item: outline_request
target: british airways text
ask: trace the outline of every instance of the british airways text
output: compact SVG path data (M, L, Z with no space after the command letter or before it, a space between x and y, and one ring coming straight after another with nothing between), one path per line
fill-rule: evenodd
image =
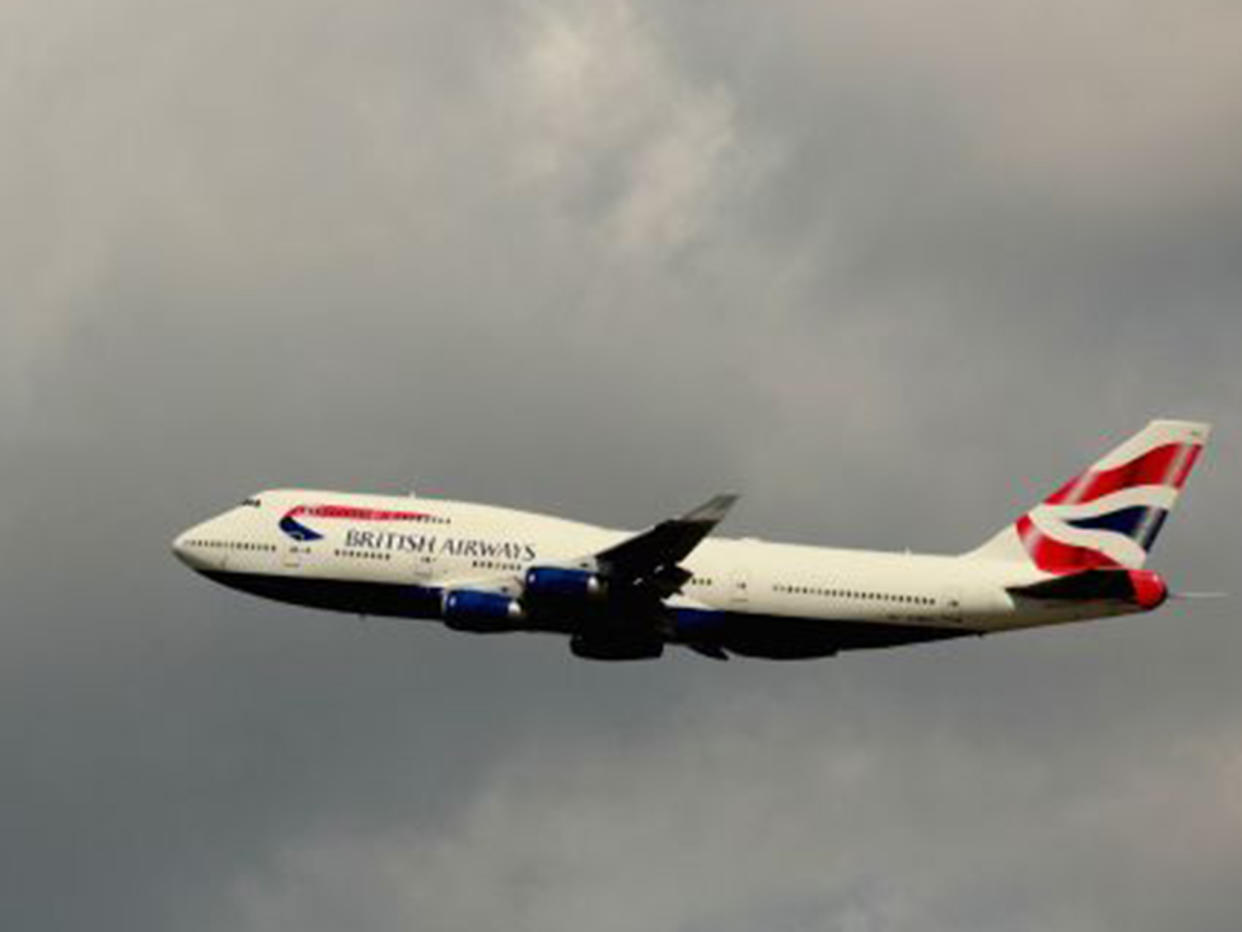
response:
M461 557L481 557L528 561L536 560L537 552L533 544L517 541L497 541L479 538L442 537L426 534L404 534L391 532L350 529L346 532L345 546L349 548L366 548L425 554L440 554Z

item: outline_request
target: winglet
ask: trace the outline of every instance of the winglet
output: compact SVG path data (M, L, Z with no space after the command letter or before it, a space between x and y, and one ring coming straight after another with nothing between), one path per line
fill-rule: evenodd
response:
M704 523L714 525L721 521L739 498L738 494L728 493L717 495L705 503L684 514L679 520L686 523Z

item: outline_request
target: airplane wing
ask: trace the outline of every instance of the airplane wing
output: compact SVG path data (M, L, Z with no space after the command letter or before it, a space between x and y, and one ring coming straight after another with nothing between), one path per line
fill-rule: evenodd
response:
M677 591L691 574L678 565L722 520L739 497L734 494L721 494L679 517L664 521L595 555L596 560L608 576L615 580L649 585L665 596Z
M445 588L444 610L447 623L465 630L512 630L523 619L538 619L541 630L562 630L572 635L570 648L576 655L598 659L633 659L660 656L673 622L662 600L678 592L692 574L679 565L724 517L738 496L726 493L679 517L667 520L596 553L568 563L528 568L524 577L491 577ZM719 659L725 655L718 647L689 645ZM585 630L577 630L585 619Z

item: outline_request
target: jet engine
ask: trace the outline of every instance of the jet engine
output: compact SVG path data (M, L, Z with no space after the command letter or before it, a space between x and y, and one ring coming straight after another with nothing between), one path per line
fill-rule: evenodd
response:
M442 616L446 626L453 630L480 633L504 632L520 629L525 616L525 611L519 602L506 594L472 590L447 590L442 597Z
M596 573L584 570L552 567L537 567L527 571L525 578L525 592L529 595L536 597L595 599L603 599L608 593L607 580Z

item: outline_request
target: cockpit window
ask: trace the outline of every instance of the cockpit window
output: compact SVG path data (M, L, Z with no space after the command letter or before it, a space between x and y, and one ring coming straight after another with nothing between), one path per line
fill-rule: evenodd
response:
M254 507L260 507L261 503L260 499L254 497L245 499L242 503L243 506Z

